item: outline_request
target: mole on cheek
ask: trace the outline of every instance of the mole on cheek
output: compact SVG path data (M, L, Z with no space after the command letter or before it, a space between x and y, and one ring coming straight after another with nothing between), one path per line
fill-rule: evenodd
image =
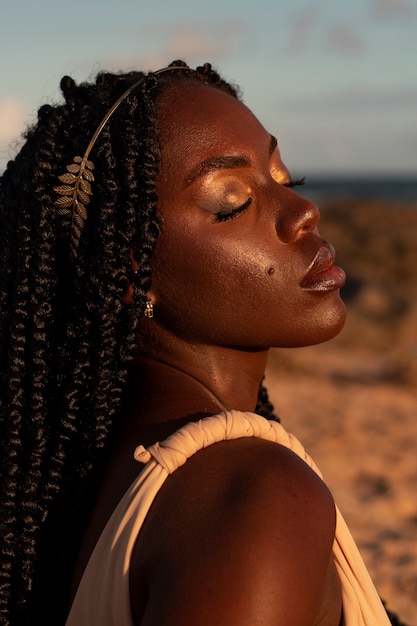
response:
M275 268L274 267L270 267L268 270L268 274L271 275L273 275L275 271Z

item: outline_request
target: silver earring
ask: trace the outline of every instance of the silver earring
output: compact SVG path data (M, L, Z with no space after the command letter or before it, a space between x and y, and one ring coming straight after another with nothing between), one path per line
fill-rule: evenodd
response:
M151 301L147 299L146 304L145 310L144 312L144 316L148 318L153 318L153 305Z

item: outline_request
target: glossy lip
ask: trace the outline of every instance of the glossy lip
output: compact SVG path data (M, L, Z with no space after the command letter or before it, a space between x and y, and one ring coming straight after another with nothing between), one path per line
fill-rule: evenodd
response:
M318 251L309 267L307 272L301 283L301 288L312 291L331 291L339 289L345 284L346 278L345 272L339 267L334 265L335 257L335 251L332 245L325 241Z

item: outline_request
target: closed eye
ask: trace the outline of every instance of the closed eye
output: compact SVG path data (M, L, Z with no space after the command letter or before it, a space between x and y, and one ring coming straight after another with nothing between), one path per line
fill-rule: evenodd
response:
M251 205L252 201L252 197L249 197L243 205L239 206L227 211L221 211L215 215L215 222L218 223L226 222L234 219L243 212Z

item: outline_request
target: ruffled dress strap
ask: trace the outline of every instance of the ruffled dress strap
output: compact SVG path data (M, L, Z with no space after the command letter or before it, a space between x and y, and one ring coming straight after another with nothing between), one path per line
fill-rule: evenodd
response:
M183 464L198 451L218 442L246 437L254 437L278 443L290 449L299 456L320 476L320 472L312 459L308 456L300 442L283 428L280 423L266 419L256 414L230 410L217 415L208 417L196 422L190 422L171 435L165 440L152 445L146 449L142 446L137 447L134 454L135 459L143 463L147 463L153 459L170 474Z
M130 603L129 580L130 562L134 546L152 502L168 476L181 466L198 451L218 442L246 437L255 437L280 444L290 449L301 458L321 477L320 472L299 441L277 422L267 420L257 414L229 411L197 421L188 423L166 439L147 448L138 445L134 453L135 459L146 465L122 499L107 524L92 554L81 581L65 626L134 626ZM349 531L338 509L333 557L341 581L343 600L344 626L390 626L389 620Z

